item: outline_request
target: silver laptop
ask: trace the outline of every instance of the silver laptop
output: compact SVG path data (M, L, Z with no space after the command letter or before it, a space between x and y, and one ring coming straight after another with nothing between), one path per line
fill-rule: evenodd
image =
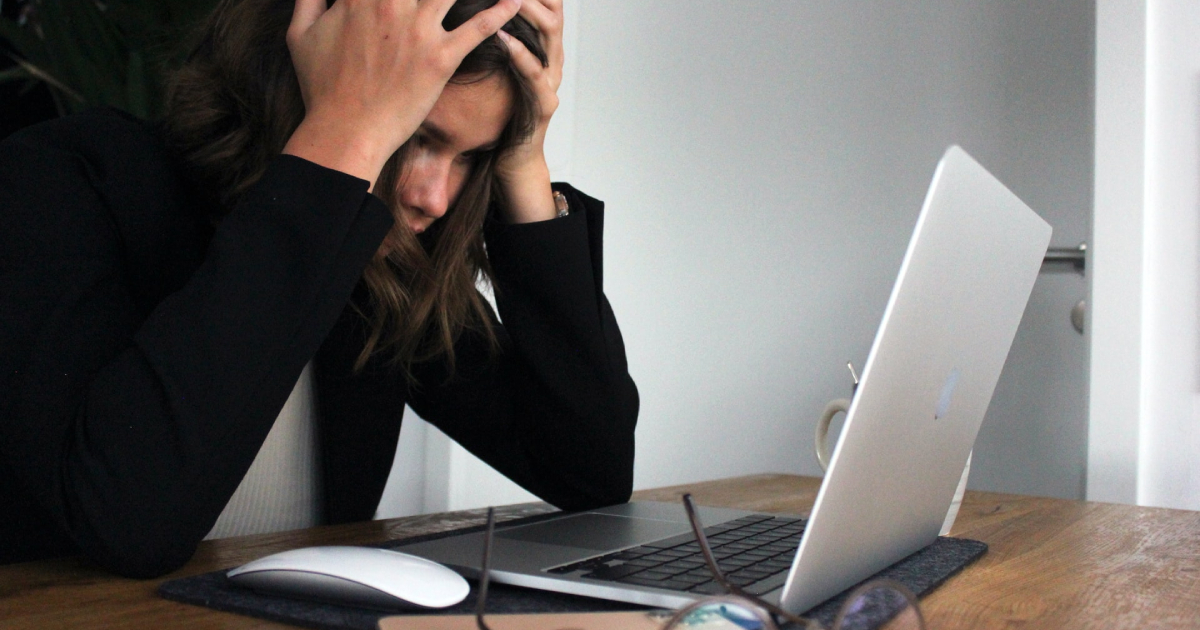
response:
M797 519L725 509L703 509L700 514L722 565L737 568L728 575L744 588L799 614L935 541L993 393L1049 243L1052 228L960 148L950 146L939 163L808 523ZM637 502L586 512L565 514L551 520L497 529L492 565L495 582L654 606L678 607L717 591L701 561L683 509L677 504ZM473 575L480 561L483 534L474 533L400 547Z

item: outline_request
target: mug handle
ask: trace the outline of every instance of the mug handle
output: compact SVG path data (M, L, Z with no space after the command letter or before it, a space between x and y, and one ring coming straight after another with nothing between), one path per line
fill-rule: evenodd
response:
M851 403L849 399L841 398L829 401L816 425L815 434L815 450L818 462L823 471L827 471L831 457L827 441L829 428L833 417L837 414L847 412ZM973 455L973 451L968 456L964 469L939 535L946 536L952 527L960 510L967 484Z
M847 412L851 403L850 399L840 398L829 401L816 425L815 434L815 450L817 459L823 471L827 471L830 461L831 455L827 440L830 423L836 414Z

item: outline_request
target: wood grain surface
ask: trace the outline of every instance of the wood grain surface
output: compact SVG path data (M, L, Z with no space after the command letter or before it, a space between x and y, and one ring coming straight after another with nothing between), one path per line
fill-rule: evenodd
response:
M921 601L930 628L1200 628L1200 512L1183 511L977 492L968 492L952 534L982 540L990 545L989 553ZM234 566L276 551L310 545L378 542L482 523L484 511L476 510L204 542L185 568L158 580L134 580L116 577L77 557L0 567L0 628L143 628L264 629L290 626L163 600L154 593L160 581ZM700 504L806 516L819 488L820 479L783 475L759 475L637 492L636 499L675 501L687 490ZM549 510L542 503L500 508L501 518L513 518Z

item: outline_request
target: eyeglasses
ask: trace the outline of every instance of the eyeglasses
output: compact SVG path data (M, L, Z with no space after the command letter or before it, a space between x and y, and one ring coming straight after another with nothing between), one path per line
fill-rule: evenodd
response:
M782 627L810 630L825 630L823 626L815 620L797 616L744 590L729 581L714 555L690 494L684 494L682 500L697 542L713 580L725 590L727 594L704 598L685 606L664 619L661 630L778 630ZM861 585L848 595L833 622L832 630L925 630L925 624L916 596L904 585L889 579L876 579ZM492 630L484 620L490 576L491 550L495 526L494 509L488 508L475 617L478 630Z

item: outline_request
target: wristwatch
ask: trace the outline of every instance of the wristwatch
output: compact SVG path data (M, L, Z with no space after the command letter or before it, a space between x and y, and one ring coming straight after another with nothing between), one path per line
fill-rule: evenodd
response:
M569 215L569 206L565 195L561 192L557 190L553 190L553 197L556 213L556 217L559 218Z

